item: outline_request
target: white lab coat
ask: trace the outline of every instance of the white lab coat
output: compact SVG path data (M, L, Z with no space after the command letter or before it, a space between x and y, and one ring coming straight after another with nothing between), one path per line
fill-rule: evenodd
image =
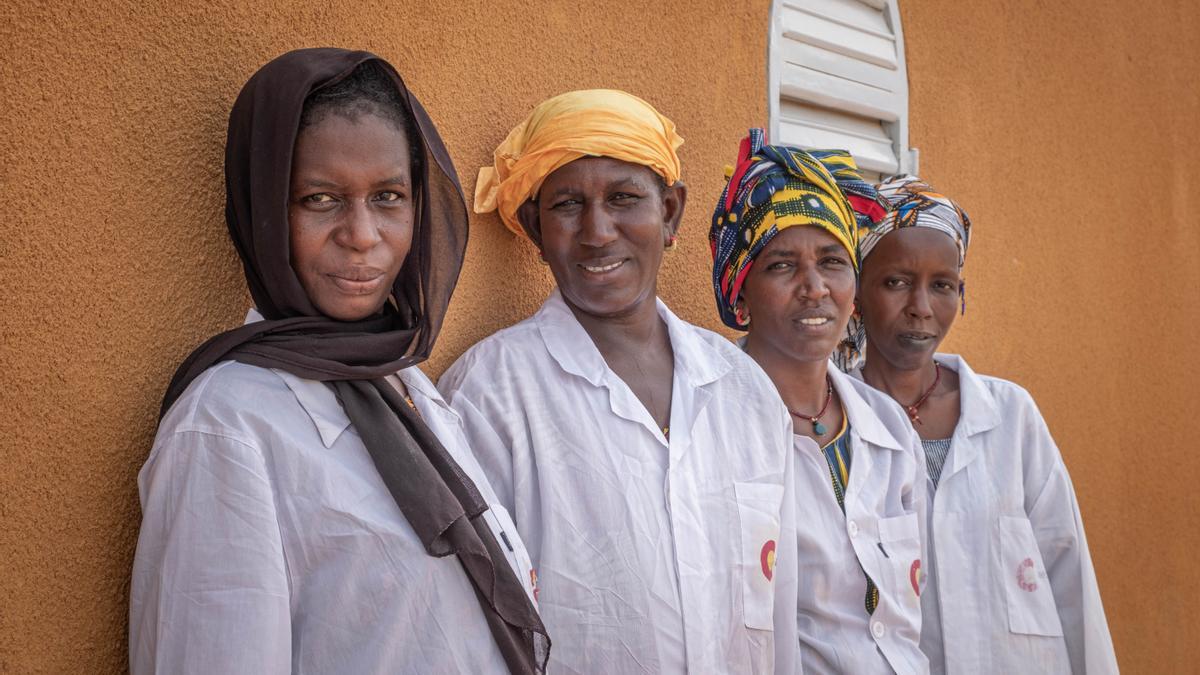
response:
M556 290L534 316L480 342L459 359L438 383L447 400L463 416L471 446L527 544L539 578L541 614L553 642L550 667L555 673L792 673L797 669L795 534L790 420L762 369L722 337L679 320L659 301L658 312L666 323L675 357L669 442L628 386L613 372Z
M280 371L223 361L199 376L166 414L138 482L143 518L132 574L129 644L131 673L148 673L508 673L471 585L456 557L431 558L398 508L332 391L323 384ZM458 416L445 404L431 382L415 366L399 373L422 417L493 507L484 516L499 540L512 543L509 560L532 596L531 567L515 529L468 451Z
M918 439L902 409L888 396L841 372L831 363L828 369L850 424L851 465L843 515L832 487L829 465L818 444L806 436L795 435L798 550L800 589L798 603L800 641L805 673L882 673L919 674L928 672L928 663L918 644L921 627L920 593L925 541L926 488L924 462ZM864 569L879 589L879 602L872 615L865 609L866 583Z
M922 641L935 673L1118 673L1115 656L1072 484L1060 454L1032 398L1023 388L1005 380L975 374L959 356L938 354L935 360L960 375L960 417L930 510L933 571L924 597L925 625Z

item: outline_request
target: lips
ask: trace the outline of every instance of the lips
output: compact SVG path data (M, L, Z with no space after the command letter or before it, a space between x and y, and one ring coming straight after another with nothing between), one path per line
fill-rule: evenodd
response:
M805 310L792 317L792 322L802 330L807 331L823 331L834 325L836 319L836 315L824 310L818 308Z
M614 272L623 267L628 260L624 258L607 257L604 258L577 263L578 267L588 276L603 276Z
M328 277L336 287L344 293L356 295L370 294L379 290L386 280L385 271L379 268L364 266L354 266L327 273Z

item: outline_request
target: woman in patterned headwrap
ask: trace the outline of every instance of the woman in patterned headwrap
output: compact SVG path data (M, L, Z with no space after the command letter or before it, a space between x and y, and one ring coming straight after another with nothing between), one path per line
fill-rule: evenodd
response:
M851 360L857 353L845 338L855 296L859 232L884 216L886 207L872 186L862 180L851 157L843 151L805 151L790 147L766 145L762 130L753 130L743 142L738 160L713 216L714 287L720 316L729 327L748 332L741 345L766 372L791 415L795 433L797 510L804 526L798 528L798 575L802 582L797 609L802 660L807 673L924 673L929 665L918 647L921 613L918 596L924 545L925 487L918 441L901 409L892 400L831 366L830 356Z
M793 473L789 419L762 372L726 339L678 319L656 295L657 274L664 251L673 248L686 194L681 181L674 125L643 100L615 90L569 92L538 105L495 152L495 164L480 171L475 210L497 210L507 227L530 240L550 267L558 286L535 315L476 344L441 378L442 392L462 418L473 449L524 538L538 573L540 610L554 641L550 669L569 673L791 673L796 667L796 567L775 568L774 559L795 560Z
M904 406L924 446L931 502L929 582L922 600L924 619L921 644L935 673L1069 672L1116 673L1117 667L1075 495L1064 462L1030 394L1010 381L975 374L960 356L935 353L963 304L962 268L970 238L970 218L957 204L914 176L896 176L878 187L894 209L861 243L862 277L859 292L861 319L854 333L867 357L860 376Z

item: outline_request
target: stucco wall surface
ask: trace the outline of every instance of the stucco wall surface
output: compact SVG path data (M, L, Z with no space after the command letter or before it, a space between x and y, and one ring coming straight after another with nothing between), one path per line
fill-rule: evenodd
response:
M221 164L226 114L241 84L260 64L293 47L331 45L370 49L393 61L439 125L468 191L495 146L537 101L570 88L621 87L650 100L680 126L685 181L692 187L679 250L665 261L660 292L682 317L715 328L705 230L722 173L747 125L764 122L768 3L375 2L147 3L83 1L0 7L0 190L11 213L0 226L0 374L0 457L0 672L115 672L123 669L129 568L139 520L135 479L152 441L158 401L174 367L203 338L240 322L248 303L238 263L224 232ZM1006 375L1031 389L1049 420L1076 482L1122 663L1129 672L1170 671L1185 663L1200 598L1190 590L1190 553L1200 538L1191 518L1200 463L1190 457L1200 425L1188 407L1200 353L1188 338L1200 324L1194 261L1200 242L1185 219L1198 204L1186 161L1198 153L1198 12L1188 0L1136 4L1130 0L1100 0L1072 10L1058 3L903 0L912 96L912 136L929 180L967 206L978 225L968 269L969 308L952 341L980 371ZM473 218L466 268L429 370L435 376L474 341L533 312L551 287L548 271L491 216Z
M1194 582L1198 545L1200 415L1194 409L1200 362L1196 333L1200 326L1200 236L1195 221L1200 199L1196 169L1200 143L1200 5L1191 0L1095 0L1091 2L901 0L910 82L910 141L921 151L921 172L936 188L963 203L974 221L973 242L967 261L967 313L955 325L949 348L962 351L977 371L1016 380L1034 395L1060 447L1076 488L1121 668L1128 673L1196 672L1200 601Z

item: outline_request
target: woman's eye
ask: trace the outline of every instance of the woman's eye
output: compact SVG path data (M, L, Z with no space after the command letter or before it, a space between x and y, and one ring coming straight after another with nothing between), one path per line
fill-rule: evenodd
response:
M842 258L832 256L824 259L824 264L834 266L844 266L849 264L848 261Z
M630 203L640 198L638 195L621 192L612 195L611 200L615 202L624 203Z
M580 204L579 200L573 199L566 199L553 203L551 207L552 210L558 210L565 209L577 206Z
M303 198L302 201L314 204L326 204L331 203L335 200L332 196L326 193L319 193L317 194L309 195Z
M394 191L383 191L377 197L377 201L392 202L397 202L404 199L404 194Z
M902 288L907 285L906 281L902 279L895 278L891 278L884 281L886 287L892 289L897 289Z
M767 271L781 271L786 270L791 268L791 264L787 262L773 262L767 266Z

